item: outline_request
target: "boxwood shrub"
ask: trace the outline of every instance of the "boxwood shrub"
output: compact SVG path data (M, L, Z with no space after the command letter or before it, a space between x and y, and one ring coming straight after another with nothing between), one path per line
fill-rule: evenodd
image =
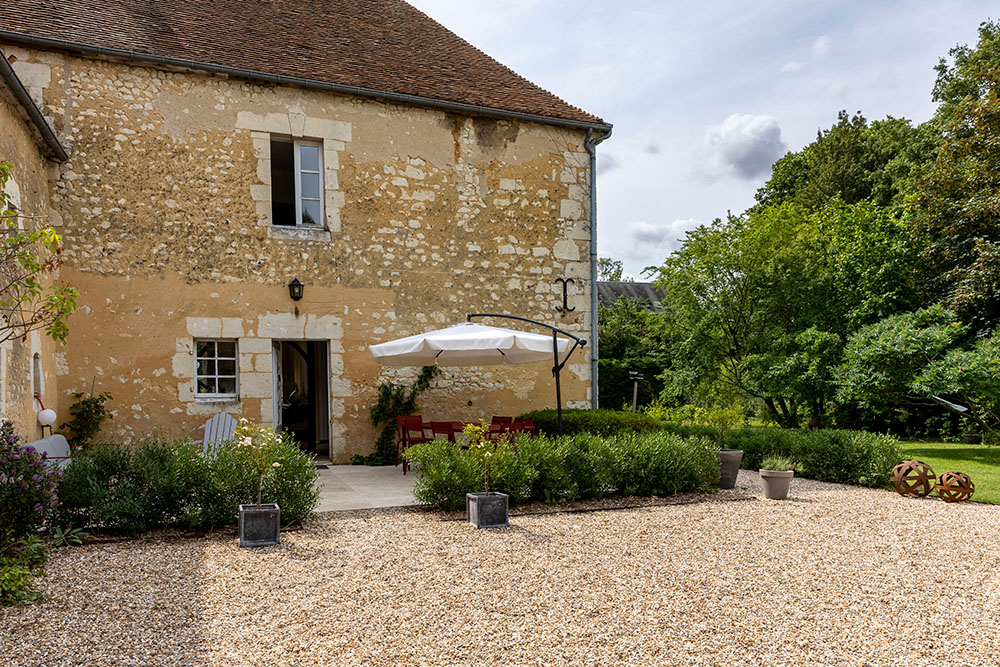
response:
M214 457L203 456L201 444L188 441L168 442L149 439L127 445L96 445L74 456L57 485L61 504L53 511L52 525L82 527L113 534L138 535L160 527L207 529L235 524L238 504L256 502L256 476L233 442L220 445ZM298 524L312 512L319 500L315 485L317 475L312 457L304 452L287 436L278 445L276 456L281 465L265 477L263 499L280 505L283 525Z
M880 487L888 485L892 467L901 459L897 441L891 436L858 431L829 429L801 430L770 427L744 427L725 431L723 438L723 447L744 450L741 468L758 470L764 457L773 453L794 458L799 464L798 475L818 480ZM711 427L682 425L661 422L647 415L608 410L566 410L564 414L564 432L568 434L590 433L604 436L661 431L686 437L701 436L716 439L717 433ZM541 432L553 434L557 431L556 410L544 410L523 415L534 419Z
M717 484L719 469L717 451L712 442L704 438L684 438L662 430L638 434L630 432L604 437L584 433L560 438L522 436L513 442L498 448L492 462L491 489L509 494L513 503L534 499L554 503L583 498L597 498L616 492L632 495L665 495L687 491L706 490ZM412 446L405 455L420 468L414 492L418 500L447 509L460 509L465 507L465 493L483 491L484 475L480 460L453 443L439 440Z

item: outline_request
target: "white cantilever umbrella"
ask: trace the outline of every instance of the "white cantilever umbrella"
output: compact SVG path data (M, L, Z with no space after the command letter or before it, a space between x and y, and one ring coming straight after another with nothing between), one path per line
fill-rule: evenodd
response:
M390 366L421 366L437 364L441 366L473 366L507 364L518 364L552 360L554 352L552 336L467 322L450 327L370 346L369 351L372 359L382 364ZM574 345L574 341L567 338L556 338L559 357L568 354Z
M423 366L436 364L443 366L475 366L505 364L518 364L552 360L555 383L559 434L563 433L560 379L560 372L573 350L586 345L586 340L548 324L517 316L497 314L481 313L468 315L466 323L375 345L369 347L370 357L381 364L393 366ZM478 324L470 321L475 317L491 317L521 321L552 330L552 336Z

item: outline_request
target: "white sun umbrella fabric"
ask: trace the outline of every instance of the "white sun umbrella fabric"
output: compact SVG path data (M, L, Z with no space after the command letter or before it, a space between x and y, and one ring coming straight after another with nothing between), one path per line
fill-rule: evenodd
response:
M462 324L375 345L369 347L370 357L381 364L389 366L423 366L437 364L441 366L476 366L506 364L519 364L543 361L553 362L553 336L467 322ZM557 341L560 358L567 354L575 343L570 339L559 337Z

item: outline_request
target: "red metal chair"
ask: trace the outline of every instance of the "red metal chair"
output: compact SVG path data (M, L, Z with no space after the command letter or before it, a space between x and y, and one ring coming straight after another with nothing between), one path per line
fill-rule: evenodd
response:
M432 421L430 425L431 431L434 439L444 438L451 442L455 443L455 426L453 422L434 422Z
M514 421L514 417L498 416L493 416L491 421L491 425L510 425Z
M433 438L427 437L427 426L423 423L422 418L418 415L413 416L397 417L397 463L405 449L415 444L429 441ZM408 461L405 457L402 457L403 469L403 474L406 474L409 466Z
M537 431L533 419L515 419L512 426L512 430L527 433L532 436L536 435Z

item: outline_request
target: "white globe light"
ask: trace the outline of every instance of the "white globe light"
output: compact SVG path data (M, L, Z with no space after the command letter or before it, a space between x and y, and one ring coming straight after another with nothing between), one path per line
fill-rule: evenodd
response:
M37 419L40 425L45 426L50 426L54 424L57 418L55 411L50 409L45 409L38 412Z

